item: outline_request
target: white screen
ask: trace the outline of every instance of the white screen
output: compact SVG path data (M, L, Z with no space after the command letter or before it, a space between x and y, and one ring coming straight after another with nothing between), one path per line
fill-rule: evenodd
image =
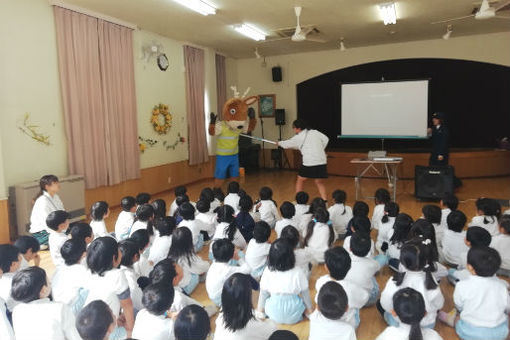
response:
M428 92L428 80L420 80L416 81L380 82L375 83L341 84L341 96L342 100L341 109L341 136L346 137L414 138L423 138L427 136Z

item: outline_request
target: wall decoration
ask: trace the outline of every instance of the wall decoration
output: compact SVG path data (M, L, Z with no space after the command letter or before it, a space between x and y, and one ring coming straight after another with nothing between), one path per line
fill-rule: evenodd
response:
M267 94L265 95L259 95L259 114L260 118L273 117L274 117L275 113L276 104L275 99L275 95L273 94Z
M41 133L38 131L39 127L38 125L34 125L29 121L30 117L30 113L25 113L22 125L17 127L19 128L18 129L31 138L36 141L43 144L47 145L51 145L49 140L50 136L49 135L45 135Z
M150 121L153 126L154 130L159 134L166 134L170 128L172 123L172 116L169 112L168 105L163 104L159 104L154 106L152 112L151 119Z
M162 145L166 148L167 152L169 149L175 150L176 146L180 143L185 143L185 137L182 137L178 132L176 141L172 144L168 144L168 142L167 141L163 141Z
M155 146L158 142L159 141L148 138L144 138L140 136L138 138L140 142L139 145L139 149L141 153L144 153L147 148L150 148Z

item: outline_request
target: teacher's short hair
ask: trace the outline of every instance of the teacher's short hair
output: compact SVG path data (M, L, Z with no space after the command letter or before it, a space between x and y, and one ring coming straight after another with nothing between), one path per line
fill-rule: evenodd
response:
M302 129L303 130L308 128L308 125L306 121L302 119L296 119L298 120L294 120L293 124L292 124L294 128Z

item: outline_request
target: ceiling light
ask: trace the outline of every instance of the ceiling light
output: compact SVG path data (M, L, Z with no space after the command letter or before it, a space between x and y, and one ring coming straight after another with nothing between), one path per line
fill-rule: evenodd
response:
M448 40L450 38L452 31L452 25L448 25L447 27L447 31L446 32L442 37L444 40Z
M205 16L209 15L213 14L212 15L216 14L216 8L207 2L202 0L173 0L176 2L184 6Z
M265 40L266 35L267 34L256 27L253 26L248 24L241 24L239 25L235 25L233 26L236 31L256 41Z
M344 40L343 36L340 40L340 42L339 47L340 51L345 51L346 49L346 48L344 44Z
M381 17L384 22L385 25L392 24L396 24L397 15L396 14L396 6L394 2L389 2L391 3L387 3L379 4L379 10Z

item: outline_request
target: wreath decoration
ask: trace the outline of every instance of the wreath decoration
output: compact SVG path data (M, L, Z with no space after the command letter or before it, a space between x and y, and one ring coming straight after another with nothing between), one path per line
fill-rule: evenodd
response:
M172 116L169 112L168 105L162 104L161 103L153 107L151 118L151 122L155 131L159 134L166 134L171 126L172 120ZM164 123L160 117L162 115Z

